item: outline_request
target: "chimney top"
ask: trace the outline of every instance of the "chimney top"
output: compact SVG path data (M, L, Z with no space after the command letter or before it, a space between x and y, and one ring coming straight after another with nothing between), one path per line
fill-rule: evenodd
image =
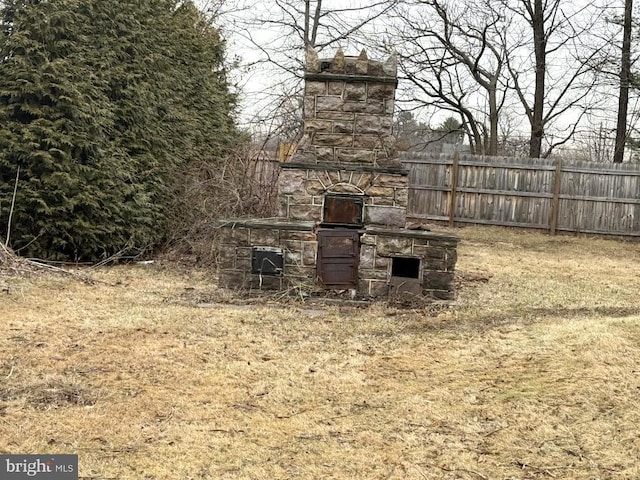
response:
M397 83L397 58L395 53L391 55L383 62L369 59L366 50L363 49L358 56L345 56L341 48L337 50L333 58L319 58L317 53L312 47L308 47L306 57L305 78L312 79L323 77L340 77L340 79L347 79L343 77L368 77L372 79L383 79L388 80L383 83L390 83L389 80L393 80L393 83ZM359 81L364 78L358 78Z

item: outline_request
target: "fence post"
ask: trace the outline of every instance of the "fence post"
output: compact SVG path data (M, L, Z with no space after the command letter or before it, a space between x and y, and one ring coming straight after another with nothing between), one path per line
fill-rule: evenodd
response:
M553 197L551 203L550 222L549 229L550 235L555 235L558 222L560 202L559 203L559 198L561 186L562 162L560 159L557 159L555 173L554 178L553 193Z
M456 148L453 155L452 167L451 176L451 188L449 210L449 227L453 227L454 225L456 205L456 196L458 180L459 160L459 153Z

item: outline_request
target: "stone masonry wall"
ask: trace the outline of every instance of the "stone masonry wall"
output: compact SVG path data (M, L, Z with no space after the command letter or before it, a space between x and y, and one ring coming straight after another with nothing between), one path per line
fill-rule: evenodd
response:
M403 175L348 170L296 169L282 168L279 179L279 216L291 220L306 220L320 223L322 219L324 196L328 193L364 195L364 224L383 225L401 227L405 226L408 197L407 177Z
M308 55L304 99L304 139L300 142L298 154L294 157L293 162L353 164L377 166L399 165L395 149L395 142L392 136L392 127L395 91L397 83L395 61L392 67L368 59L364 51L357 57L345 57L340 49L332 60L315 60Z
M294 287L309 291L315 290L317 243L313 225L309 222L287 223L262 220L238 220L224 226L220 231L218 267L220 286L230 288L285 290ZM417 258L420 262L420 278L423 294L438 299L449 300L455 298L454 283L454 270L457 258L456 249L458 238L452 235L427 231L391 230L368 227L361 237L358 277L358 291L361 296L383 298L389 295L389 281L391 277L393 257ZM251 273L252 247L282 247L284 262L283 276L256 275Z
M316 236L311 223L302 223L295 225L279 222L270 223L262 220L238 220L221 227L218 247L218 272L220 286L227 288L277 289L281 290L314 282L317 250ZM252 248L261 246L274 247L281 247L283 251L285 276L256 275L251 273L251 264Z
M420 277L423 295L445 300L455 299L454 276L455 265L457 260L457 249L458 237L451 235L425 231L407 231L403 232L380 230L372 228L362 235L361 240L359 275L359 290L362 294L373 297L385 297L389 291L389 281L391 277L391 265L393 257L406 257L419 259L421 263Z

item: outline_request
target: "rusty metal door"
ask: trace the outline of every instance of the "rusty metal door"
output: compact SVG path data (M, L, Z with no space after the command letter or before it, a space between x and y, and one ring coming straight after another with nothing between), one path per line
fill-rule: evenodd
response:
M355 227L361 226L363 222L363 196L337 195L326 195L324 201L323 220L323 224L330 225L350 226Z
M356 288L358 281L358 272L360 241L359 232L349 229L318 230L318 243L317 272L319 280L326 287L346 289L347 288Z

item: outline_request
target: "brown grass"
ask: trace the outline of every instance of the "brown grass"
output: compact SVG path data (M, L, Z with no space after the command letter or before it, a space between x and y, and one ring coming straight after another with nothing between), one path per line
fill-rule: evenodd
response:
M589 479L632 479L640 477L640 245L610 240L567 237L488 228L460 229L459 267L463 284L457 305L435 313L428 310L399 310L381 304L359 309L300 304L216 303L225 299L203 272L186 273L158 266L118 267L101 270L93 276L101 282L91 286L69 277L6 278L9 289L0 299L0 453L79 453L81 478L144 479L264 478Z

